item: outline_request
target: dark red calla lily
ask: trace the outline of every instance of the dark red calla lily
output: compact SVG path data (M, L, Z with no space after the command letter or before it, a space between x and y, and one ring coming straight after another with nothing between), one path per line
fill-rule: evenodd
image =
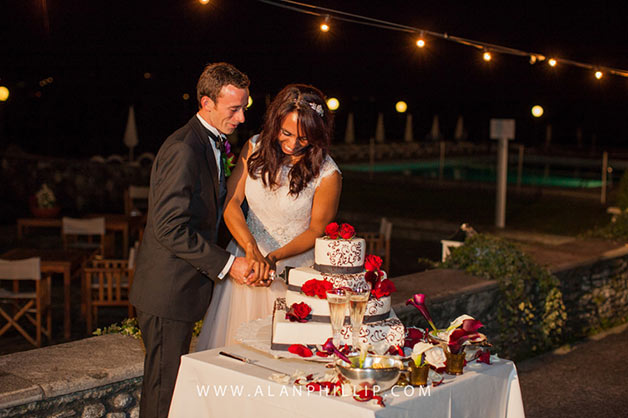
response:
M350 364L352 364L348 357L337 349L333 343L333 338L329 338L325 343L322 348L329 354L335 354L337 357Z
M478 320L471 319L467 319L463 321L462 325L462 329L466 331L468 333L475 333L479 328L483 327L483 324Z
M416 294L406 302L406 305L410 304L417 308L423 315L428 322L428 323L434 331L438 331L425 304L425 294Z
M415 344L421 341L425 340L426 333L421 330L421 329L413 327L406 327L406 334L405 338L404 347L413 348Z

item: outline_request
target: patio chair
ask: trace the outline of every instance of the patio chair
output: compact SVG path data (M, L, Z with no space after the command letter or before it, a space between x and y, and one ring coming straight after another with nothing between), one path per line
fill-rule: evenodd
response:
M14 261L0 260L0 280L8 286L0 287L0 316L7 321L0 329L0 336L4 335L9 329L14 328L28 341L36 347L42 347L42 335L46 336L50 342L51 336L51 278L49 274L42 277L40 267L40 257ZM34 327L34 335L24 327L25 323ZM27 291L22 285L28 282L32 282Z
M380 227L378 232L365 232L361 234L366 241L366 254L373 254L381 257L383 262L382 265L383 270L389 273L390 265L390 243L393 224L384 217L382 217L380 221Z
M133 317L134 313L133 308L129 301L129 294L133 279L134 271L133 260L122 260L104 259L102 260L93 260L90 266L83 269L83 285L86 290L85 296L86 314L86 328L88 334L92 332L93 328L98 322L98 309L104 307L119 307L128 309L128 317Z
M127 216L132 216L136 214L141 210L147 210L148 204L149 187L139 186L135 186L131 185L125 190L124 197L124 211Z
M64 249L78 249L95 250L98 256L106 256L105 221L105 217L89 218L78 218L62 217L62 232ZM98 241L93 240L98 237Z

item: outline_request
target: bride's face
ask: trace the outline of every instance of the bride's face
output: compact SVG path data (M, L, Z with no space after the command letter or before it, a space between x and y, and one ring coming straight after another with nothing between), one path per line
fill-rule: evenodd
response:
M291 155L308 145L308 141L303 132L299 129L298 122L298 113L295 110L287 115L282 122L278 137L278 141L284 154Z

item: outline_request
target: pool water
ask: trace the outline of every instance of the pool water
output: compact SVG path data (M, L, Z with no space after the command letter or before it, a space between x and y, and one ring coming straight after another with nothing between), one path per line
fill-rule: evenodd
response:
M602 184L599 173L592 170L554 166L523 166L521 181L521 185L573 188L600 188ZM473 162L458 160L448 160L443 167L443 179L450 180L485 182L496 182L496 165L488 162ZM401 173L407 175L429 179L439 179L439 161L435 161L422 161L389 163L380 163L373 165L372 170L378 172ZM343 164L340 169L347 171L369 172L371 168L369 164ZM508 184L518 184L517 165L510 165L508 169Z

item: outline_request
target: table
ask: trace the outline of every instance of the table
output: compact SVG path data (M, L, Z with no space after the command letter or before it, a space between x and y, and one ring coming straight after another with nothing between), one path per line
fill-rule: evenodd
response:
M410 417L502 417L515 418L524 417L524 413L517 373L514 363L500 359L489 365L473 362L468 364L462 376L446 376L444 383L436 387L419 388L407 387L404 394L404 387L396 387L384 393L385 409L374 404L357 402L351 397L336 397L317 392L308 393L304 387L300 392L290 385L283 385L267 379L273 372L250 364L246 364L217 354L221 351L245 356L271 368L290 374L299 369L307 373L324 373L324 364L296 359L276 359L267 354L244 345L237 345L191 354L182 357L169 417L284 417Z
M64 339L70 339L71 335L71 311L70 307L71 285L71 281L73 274L81 267L83 263L92 253L81 250L43 249L21 248L17 248L0 255L0 258L8 260L16 260L34 257L38 257L42 260L40 266L42 273L58 273L63 275L64 291Z
M123 240L123 255L126 257L129 246L129 239L130 231L139 230L146 220L146 216L128 216L124 214L88 214L86 218L104 217L106 230L116 232L121 232ZM27 232L29 228L41 227L46 228L61 228L62 224L61 218L17 218L17 236L20 241Z

